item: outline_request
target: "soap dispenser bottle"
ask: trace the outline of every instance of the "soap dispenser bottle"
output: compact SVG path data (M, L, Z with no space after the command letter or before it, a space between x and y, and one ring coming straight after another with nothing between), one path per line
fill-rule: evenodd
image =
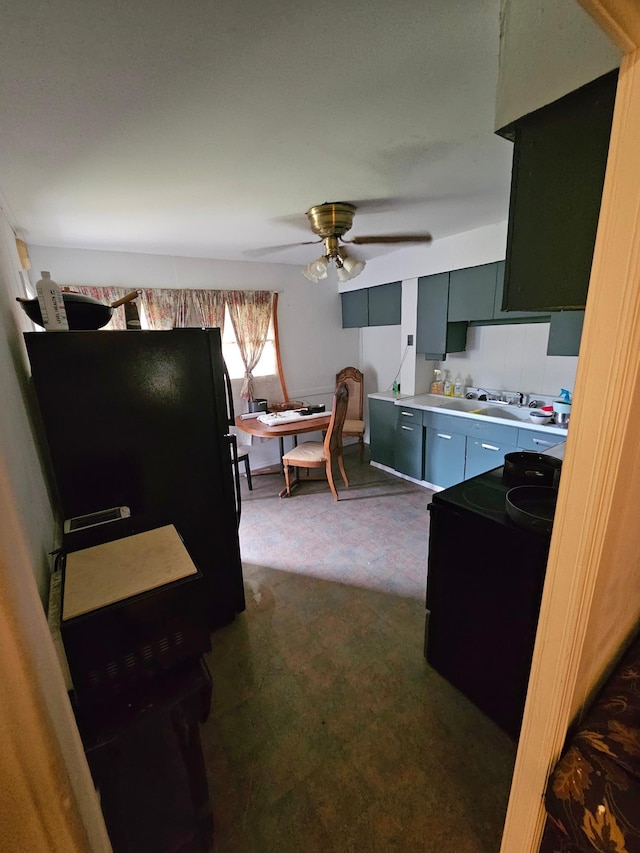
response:
M443 394L446 396L453 396L454 389L454 385L449 375L449 371L445 369L445 377L443 387Z
M458 373L455 378L454 387L454 396L460 398L464 397L464 381L460 373Z
M436 368L434 372L433 380L431 384L431 393L440 395L443 393L442 372L441 370Z

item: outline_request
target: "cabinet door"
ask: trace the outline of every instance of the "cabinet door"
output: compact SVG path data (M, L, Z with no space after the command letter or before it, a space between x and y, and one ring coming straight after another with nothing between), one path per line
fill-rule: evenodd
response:
M401 319L402 281L397 281L374 287L368 289L368 326L401 325Z
M390 468L394 468L394 452L397 414L398 408L390 401L369 398L370 459Z
M445 488L460 482L464 480L466 438L463 434L432 428L428 428L426 432L425 461L425 480L432 484Z
M519 448L515 446L500 442L495 442L488 439L480 439L468 437L466 447L465 479L469 479L475 476L503 465L505 454L514 452Z
M466 334L467 324L463 322L448 323L449 272L418 278L418 309L416 337L416 352L422 354L427 358L443 360L447 352L458 352L466 350Z
M423 480L424 464L424 431L422 423L422 410L399 407L398 417L396 429L396 437L394 459L394 465L395 469L417 480Z
M448 321L465 321L488 320L493 319L496 284L496 262L452 271L450 273L449 288Z
M513 128L514 150L507 242L505 309L543 311L581 308L585 306L606 165L618 74L616 70L519 119Z
M531 322L549 322L550 318L550 314L542 314L534 312L505 310L502 309L504 289L505 267L505 261L499 261L496 266L496 276L495 299L493 314L494 319L498 319L519 320Z
M353 328L364 327L369 324L368 313L368 289L363 289L341 293L342 311L342 328Z
M578 356L584 319L584 311L564 311L552 314L550 322L550 329L547 350L547 355L570 356Z

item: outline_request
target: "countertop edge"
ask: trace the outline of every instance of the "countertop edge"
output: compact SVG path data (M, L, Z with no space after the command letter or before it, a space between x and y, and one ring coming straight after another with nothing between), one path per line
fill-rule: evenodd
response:
M549 435L560 436L566 439L568 431L566 427L555 425L546 425L536 424L527 419L494 417L489 415L475 414L471 412L458 411L444 408L451 399L443 397L442 402L434 400L424 401L425 396L434 396L432 395L394 395L390 392L374 392L367 395L371 399L377 399L391 402L395 405L405 405L409 407L464 418L530 430ZM479 407L483 403L478 403Z

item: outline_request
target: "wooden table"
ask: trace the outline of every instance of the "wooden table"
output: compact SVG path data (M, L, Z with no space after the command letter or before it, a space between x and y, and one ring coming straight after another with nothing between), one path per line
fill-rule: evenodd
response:
M235 426L240 430L249 434L265 438L279 438L280 460L284 454L284 437L291 436L295 437L300 434L323 431L327 429L331 418L331 413L329 412L322 416L302 417L297 420L284 422L276 425L270 426L263 423L256 418L248 418L244 419L240 416L235 416ZM278 494L282 497L287 493L285 488ZM281 474L283 470L281 461L280 466Z

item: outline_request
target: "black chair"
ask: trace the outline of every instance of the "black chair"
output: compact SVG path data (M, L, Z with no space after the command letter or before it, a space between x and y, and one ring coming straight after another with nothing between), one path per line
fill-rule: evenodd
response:
M238 449L237 456L237 464L242 463L244 466L249 490L252 490L252 478L251 474L250 465L249 454L247 450Z

